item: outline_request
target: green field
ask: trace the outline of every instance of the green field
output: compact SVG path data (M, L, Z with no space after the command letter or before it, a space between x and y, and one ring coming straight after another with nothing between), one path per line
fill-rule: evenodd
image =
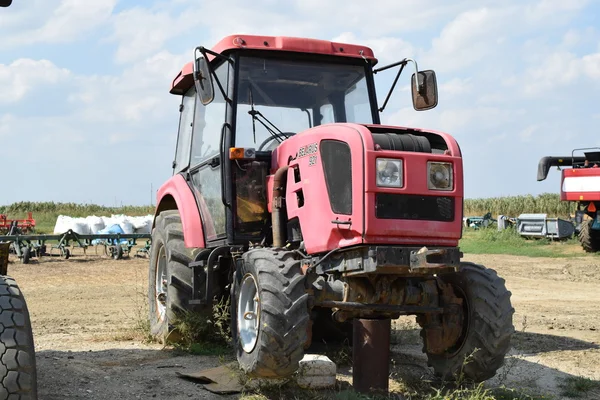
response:
M464 228L462 238L459 245L462 252L466 254L500 254L535 257L573 257L586 255L581 246L576 236L565 240L552 240L544 238L536 239L527 239L520 236L513 227L502 231L498 231L495 225L486 228L478 229Z
M576 207L575 202L561 202L559 194L545 193L537 196L527 195L490 198L465 199L464 206L464 216L482 216L489 212L494 216L503 215L515 217L523 213L546 213L550 217L560 217L564 218L575 213Z

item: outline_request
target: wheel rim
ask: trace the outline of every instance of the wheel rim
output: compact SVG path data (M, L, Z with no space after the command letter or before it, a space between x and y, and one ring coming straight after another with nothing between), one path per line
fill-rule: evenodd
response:
M239 339L242 348L246 353L250 353L254 348L258 340L260 316L260 299L258 293L257 283L252 275L248 274L244 276L240 288L240 292L237 310L237 320Z
M157 316L159 320L163 320L165 316L166 309L167 287L167 283L166 266L167 262L166 258L165 247L164 246L160 246L158 253L156 265L156 274L155 289L156 311Z
M466 341L467 336L468 336L471 323L470 304L467 296L465 292L462 288L457 285L452 285L453 288L457 296L463 300L463 319L462 324L463 324L461 333L459 337L454 344L447 349L447 353L450 357L455 355L459 353L462 349Z

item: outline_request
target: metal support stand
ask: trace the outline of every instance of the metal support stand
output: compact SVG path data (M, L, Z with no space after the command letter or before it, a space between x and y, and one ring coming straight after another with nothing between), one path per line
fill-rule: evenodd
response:
M373 391L383 392L389 392L389 369L390 347L391 319L353 319L353 387L357 392L366 393Z

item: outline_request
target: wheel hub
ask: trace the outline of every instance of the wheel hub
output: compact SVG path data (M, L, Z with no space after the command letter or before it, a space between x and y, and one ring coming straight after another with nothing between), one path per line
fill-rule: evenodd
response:
M155 294L156 302L156 313L159 320L163 320L165 316L166 311L167 293L167 286L168 286L166 270L167 259L166 258L165 247L161 246L158 254L156 268Z
M254 278L251 274L247 274L243 279L240 286L240 293L237 308L237 322L239 339L242 349L248 353L252 352L258 340L258 336L260 329L260 299L258 294L258 290L256 282Z

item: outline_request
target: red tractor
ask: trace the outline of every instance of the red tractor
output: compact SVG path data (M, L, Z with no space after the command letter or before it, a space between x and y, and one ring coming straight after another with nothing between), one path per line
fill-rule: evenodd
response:
M437 106L437 85L434 71L419 71L415 61L408 59L377 69L373 51L365 46L301 38L236 35L224 38L212 49L196 47L193 58L172 81L170 93L181 96L179 131L172 176L158 191L149 270L149 299L152 333L165 340L182 310L209 314L215 301L230 300L232 336L240 366L249 376L284 377L294 373L311 341L351 336L352 319L394 319L402 315L416 315L430 366L441 376L450 377L461 370L466 356L475 353L464 369L466 377L479 382L493 376L502 364L514 331L510 293L496 272L479 265L461 262L458 244L462 234L463 187L462 154L456 141L446 133L407 127L381 125L380 116L406 64L415 63L411 84L414 109L427 110ZM382 107L378 107L373 75L395 66L399 70Z
M600 148L582 148L573 150L571 156L559 157L543 157L538 164L537 181L545 180L551 167L571 167L562 170L560 197L562 201L576 202L578 214L587 216L586 220L577 221L580 225L578 236L583 249L587 252L600 252L600 215L597 209L600 205Z

